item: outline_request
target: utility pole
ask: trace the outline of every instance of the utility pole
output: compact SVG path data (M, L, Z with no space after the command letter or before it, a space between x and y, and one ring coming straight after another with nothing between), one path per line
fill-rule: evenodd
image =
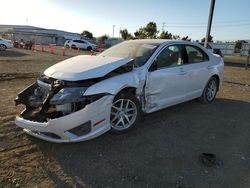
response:
M166 31L165 30L165 24L167 23L163 22L162 25L162 32Z
M113 32L112 36L114 39L114 33L115 25L113 25Z
M208 40L210 35L212 23L213 16L215 3L215 0L211 0L210 9L208 21L207 30L205 41L204 46L206 48L208 44Z
M119 38L121 38L121 33L122 27L119 27Z
M28 23L28 18L26 18L26 25L30 25Z

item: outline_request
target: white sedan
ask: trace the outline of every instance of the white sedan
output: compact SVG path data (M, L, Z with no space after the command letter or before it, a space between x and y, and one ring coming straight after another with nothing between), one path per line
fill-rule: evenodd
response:
M13 48L14 47L12 41L11 40L7 40L2 38L0 38L0 51L4 51L8 48Z
M78 48L90 51L92 50L96 50L97 49L97 45L94 44L86 40L80 39L76 39L78 40L67 40L64 45L65 47Z
M147 40L134 40L121 43L105 51L97 56L91 56L83 55L74 57L58 63L47 69L41 77L33 84L18 94L15 101L16 105L23 104L27 107L20 115L16 117L16 124L21 127L27 133L38 138L57 143L85 141L96 137L108 131L118 133L122 133L128 131L138 123L142 113L151 113L170 106L197 98L203 103L211 103L215 98L218 90L223 81L224 63L221 57L213 54L199 44L183 41L162 40L158 39L151 39Z

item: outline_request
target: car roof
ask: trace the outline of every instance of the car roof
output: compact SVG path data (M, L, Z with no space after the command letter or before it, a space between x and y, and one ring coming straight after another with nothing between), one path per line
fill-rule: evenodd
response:
M144 43L155 44L159 45L164 44L169 44L173 43L182 44L196 44L196 43L188 41L180 40L164 39L135 39L137 40L132 40L124 41L130 43L130 42L133 43Z

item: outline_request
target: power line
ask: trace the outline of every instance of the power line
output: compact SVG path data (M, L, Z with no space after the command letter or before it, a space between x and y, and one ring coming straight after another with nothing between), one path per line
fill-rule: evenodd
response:
M157 25L161 25L162 23L162 29L168 27L175 28L173 27L180 28L200 28L207 27L207 23L203 22L165 22L161 23L157 23ZM246 20L241 20L223 21L218 21L213 23L213 27L227 27L244 26L248 26L250 24L250 20L248 19L244 19ZM123 26L120 28L125 28L129 29L138 28L142 27L142 25L140 26Z
M205 28L206 26L207 25L202 25L198 26L197 24L197 26L191 25L167 25L168 28ZM232 27L245 26L249 26L250 24L250 22L248 23L233 24L221 25L213 25L213 27L223 28L224 27Z
M205 22L164 22L167 24L183 25L199 25L208 24ZM232 20L228 21L230 20L224 21L216 21L213 23L218 24L228 24L233 23L231 24L236 23L249 22L250 20L250 19L246 19L244 20Z

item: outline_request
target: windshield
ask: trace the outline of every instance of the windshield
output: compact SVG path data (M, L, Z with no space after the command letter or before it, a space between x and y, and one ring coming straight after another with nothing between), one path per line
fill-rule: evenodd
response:
M100 56L109 57L116 57L125 58L134 59L134 62L135 66L141 66L146 63L146 62L156 49L159 45L159 43L150 43L134 41L126 41L112 47L113 48L108 49L102 53L101 52Z

